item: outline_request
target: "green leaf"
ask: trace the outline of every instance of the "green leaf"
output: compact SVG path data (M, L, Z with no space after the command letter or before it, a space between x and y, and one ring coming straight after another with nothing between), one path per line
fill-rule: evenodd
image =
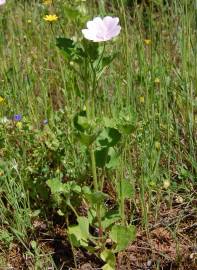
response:
M102 147L111 147L115 145L120 141L121 137L121 135L117 129L108 127L106 128L98 135L97 140L97 144Z
M114 225L112 228L112 229L109 236L110 236L111 239L116 243L116 247L114 251L115 253L123 250L128 246L130 242L134 241L136 237L136 230L135 226L131 225L127 227L122 225Z
M92 126L90 122L87 117L86 111L82 111L78 113L77 113L74 118L73 123L74 121L74 125L78 132L75 134L77 139L83 144L83 145L88 146L94 142L98 134L92 133Z
M119 198L128 199L133 197L135 192L134 189L133 185L129 182L129 180L122 179L121 182L120 180L117 186L117 190L118 196Z
M30 244L32 248L32 249L36 250L37 246L37 245L36 241L32 240L30 243Z
M113 224L117 221L120 220L121 217L120 216L119 211L115 211L114 210L107 212L104 217L102 221L102 227L104 230L111 226Z
M96 166L102 168L105 166L107 161L109 148L107 147L103 147L103 148L95 150L95 156L96 162Z
M108 196L108 195L100 191L96 192L93 192L84 194L86 199L92 204L94 204L98 205L103 203L104 201Z
M63 51L67 57L71 57L70 56L75 47L75 45L74 41L68 38L66 38L60 37L56 39L56 43L57 47Z
M81 193L81 187L78 185L73 181L69 183L70 185L70 191L72 191L76 193Z
M105 251L104 249L100 255L101 259L105 262L107 263L101 268L104 270L115 270L116 259L114 253L111 251L107 249L105 249Z
M106 56L102 58L102 68L106 67L106 66L110 65L111 62L115 59L118 54L117 52L113 53L112 55Z
M96 166L102 168L106 166L106 168L111 169L112 169L116 168L119 162L119 155L115 150L113 147L104 147L100 149L97 149L95 152Z
M95 150L96 165L101 168L105 166L110 169L116 167L118 163L118 159L119 155L117 154L115 150L112 146L114 146L120 141L121 137L121 135L117 129L109 127L105 127L99 134L96 139L97 147L96 152Z
M90 145L95 141L96 137L96 136L95 134L91 135L80 132L79 132L75 134L77 139L84 145L88 147Z
M108 153L108 160L106 166L109 169L115 169L119 163L119 156L120 156L115 150L113 147L110 147Z
M64 216L65 215L60 208L57 212L58 215L60 216Z
M87 247L88 246L89 230L89 222L87 218L85 217L77 217L78 225L70 226L68 228L68 232L70 240L74 246L78 247L81 246Z
M83 237L83 232L82 234L80 227L78 225L75 225L68 227L68 235L70 240L73 245L73 246L77 247L84 246L84 247L88 246L87 239Z
M119 123L118 127L121 132L122 133L126 135L127 135L131 134L135 129L137 127L133 124L122 124L120 125Z
M103 56L101 60L100 58L100 56L97 60L96 62L95 60L94 66L98 68L97 70L97 74L99 78L102 74L105 68L111 64L111 63L118 54L117 52L116 52L112 54L107 56ZM103 52L102 48L100 51L100 55L101 57L101 55Z
M87 115L86 111L82 110L84 111L81 111L74 116L74 121L73 119L74 125L74 126L78 131L83 132L88 128L89 128L90 125L88 123Z
M64 7L65 18L67 18L71 20L75 20L77 17L81 16L81 13L76 9L65 6Z
M98 44L91 42L87 42L89 41L84 40L85 52L86 52L88 57L92 60L94 61L94 60L98 59L99 55L99 48Z
M83 130L89 129L91 126L86 116L84 117L85 116L80 116L79 114L77 121L78 125L81 127L82 127Z
M104 116L103 119L104 125L105 127L109 127L113 128L116 127L116 120L112 118L109 118Z
M84 186L82 187L82 191L85 195L89 194L87 195L91 195L92 192L89 186Z
M104 270L115 270L115 267L111 267L111 265L110 264L106 264L101 268Z
M62 183L61 182L59 179L55 178L53 179L51 179L46 182L50 189L51 189L51 193L53 194L58 193L60 193L64 191L64 184Z
M72 40L68 38L60 37L59 36L56 40L56 44L58 48L62 51L66 59L71 60L76 62L80 62L79 61L80 58L84 57L84 53L82 49L82 48L78 47L80 46Z
M47 147L51 150L56 151L59 147L59 143L60 145L58 138L57 140L57 135L55 134L54 133L48 126L45 126L44 133L45 138L46 138L44 142Z
M125 109L121 111L120 111L118 119L119 119L117 124L118 130L120 130L121 133L127 135L131 134L136 128L136 113L130 110L129 111Z
M30 216L33 217L38 217L40 215L41 211L40 209L36 209L38 210L33 210L35 211L31 212Z
M84 238L88 239L89 235L89 223L88 218L87 218L83 216L79 217L77 219L81 232L82 230L83 236Z
M67 195L71 195L72 192L79 193L81 193L81 187L78 185L73 181L68 182L63 184L59 179L55 178L47 181L47 185L50 187L51 191L52 194L63 193L61 194Z
M91 207L88 211L88 219L90 224L92 225L96 218L96 211L92 208Z

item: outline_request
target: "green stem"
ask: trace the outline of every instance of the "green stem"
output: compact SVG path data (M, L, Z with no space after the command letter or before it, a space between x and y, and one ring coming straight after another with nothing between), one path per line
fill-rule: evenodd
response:
M124 212L125 208L124 201L124 197L122 193L122 183L121 185L122 181L120 181L119 185L120 183L120 211L121 215L122 225L126 225L125 222L125 210Z
M70 241L69 241L71 245L71 249L72 251L73 257L75 268L77 270L78 268L77 262L74 250L74 247L71 240L69 234L68 236ZM68 215L67 217L66 215L66 220L67 228L68 230L69 224Z
M95 99L96 95L97 79L96 74L97 74L96 70L90 60L90 65L92 72L92 84L90 96L91 97L90 104L89 103L89 96L90 95L86 96L86 101L87 113L89 120L94 119L95 117ZM99 186L97 174L96 162L95 155L94 146L92 143L89 148L90 155L91 161L91 166L93 179L94 189L95 192L98 192L100 188ZM97 205L96 208L96 214L98 223L99 235L99 239L100 243L102 243L102 239L103 233L101 221L101 205ZM91 109L89 106L91 103ZM87 70L84 71L87 73Z
M93 179L94 187L95 192L98 192L99 190L98 180L97 176L96 165L95 155L93 147L93 145L91 145L90 148L91 163ZM98 219L99 234L98 232L99 236L99 241L102 242L103 230L102 231L101 216L101 206L99 205L97 205L96 211L97 221Z
M91 165L92 169L93 181L94 185L94 189L97 193L98 189L98 182L96 168L96 163L94 150L92 145L91 144L90 149Z
M96 92L95 94L96 90L96 86L95 88L96 84L96 81L94 77L93 82L92 97L92 104L91 102L92 110L92 118L96 117L95 116L95 96Z
M102 52L100 58L96 67L96 71L97 70L99 66L101 61L102 61L104 55L105 49L105 43L104 43Z
M79 216L75 209L74 208L71 203L66 204L69 206L76 216L78 219Z
M99 237L99 241L102 242L103 232L101 220L101 205L97 205L97 216L98 220L99 232L98 233Z

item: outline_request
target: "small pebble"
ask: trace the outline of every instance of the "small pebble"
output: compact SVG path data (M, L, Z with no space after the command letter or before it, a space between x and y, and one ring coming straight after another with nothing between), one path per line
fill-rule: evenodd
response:
M147 261L147 265L149 268L152 264L152 261L150 260Z

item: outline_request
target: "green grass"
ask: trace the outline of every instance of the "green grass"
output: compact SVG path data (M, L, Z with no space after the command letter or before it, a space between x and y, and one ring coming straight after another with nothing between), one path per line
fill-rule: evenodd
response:
M47 254L39 244L43 237L38 237L38 247L32 250L31 241L36 240L37 234L34 224L35 219L40 219L49 224L49 231L53 229L54 219L51 214L53 204L46 181L54 177L66 181L74 180L81 185L86 184L92 185L91 173L85 148L80 146L74 135L73 119L75 114L84 108L82 83L78 83L78 75L69 69L69 65L64 60L61 53L56 46L56 37L63 36L81 40L81 31L87 20L97 15L108 15L119 16L122 30L116 41L109 42L108 51L119 51L118 56L106 71L98 86L96 102L96 115L119 119L122 113L134 119L135 126L130 136L123 136L118 149L121 153L119 164L115 170L105 172L105 181L110 183L111 196L115 192L113 188L122 179L129 179L135 190L135 195L129 201L130 209L126 213L126 220L145 230L149 239L151 229L160 219L160 209L164 203L171 210L176 196L181 196L183 205L191 205L196 198L197 160L197 50L196 42L197 20L197 11L194 7L194 1L185 1L177 0L164 4L160 1L149 1L149 4L133 2L132 7L127 7L124 1L99 1L99 6L92 0L82 4L76 3L72 8L81 7L79 16L68 11L63 1L55 1L52 6L43 5L40 1L19 1L15 4L11 1L0 8L0 53L1 57L0 74L0 95L5 101L0 103L0 116L10 119L16 114L23 114L22 128L12 121L0 124L0 266L13 244L19 242L25 255L31 252L33 269L43 269L42 254ZM53 12L59 16L59 20L51 25L43 20L43 15ZM179 217L172 229L175 240L179 242ZM171 184L166 190L163 184L167 180ZM49 265L55 264L49 255ZM150 39L151 43L147 45L144 39ZM48 119L48 125L43 125L44 119ZM113 2L110 6L107 2ZM67 1L73 3L78 1Z

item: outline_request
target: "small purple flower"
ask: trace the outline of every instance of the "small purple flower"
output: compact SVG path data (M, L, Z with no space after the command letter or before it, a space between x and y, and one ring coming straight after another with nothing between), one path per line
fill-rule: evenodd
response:
M13 116L13 120L16 121L21 121L22 119L22 115L21 114L17 114Z

